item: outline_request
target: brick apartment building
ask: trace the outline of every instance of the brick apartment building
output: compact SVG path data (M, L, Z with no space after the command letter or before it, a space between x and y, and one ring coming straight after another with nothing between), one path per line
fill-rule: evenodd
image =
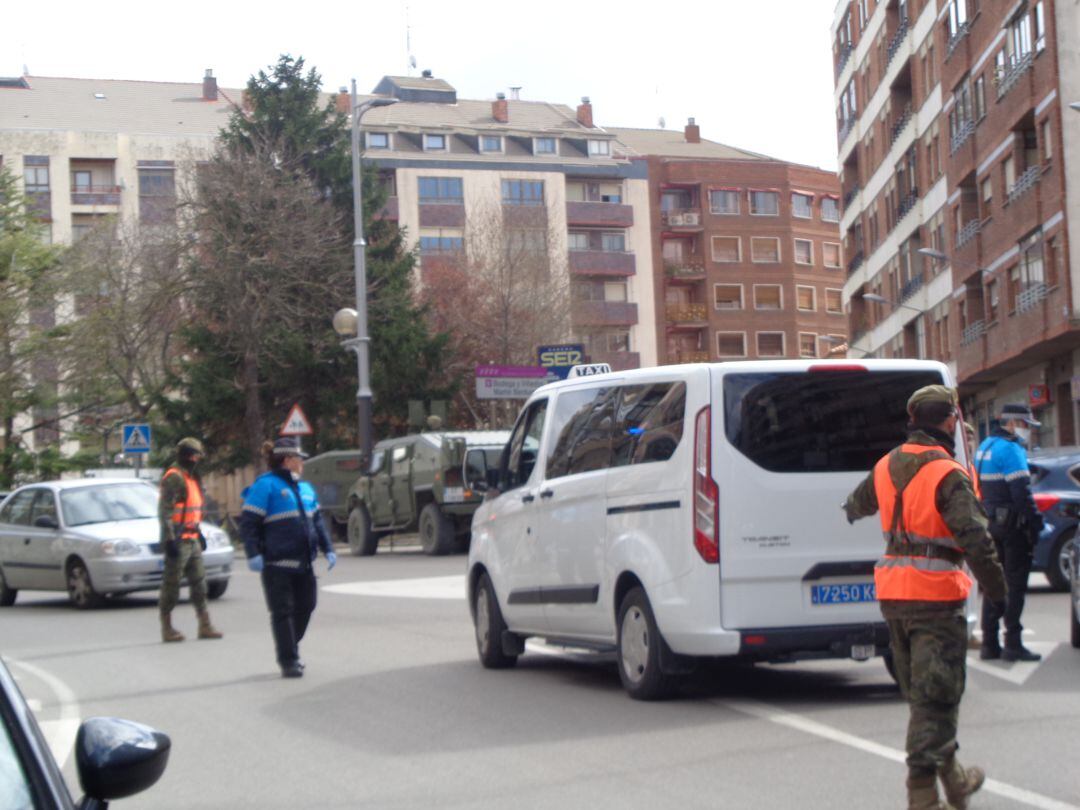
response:
M847 325L841 302L843 277L841 248L838 235L839 187L834 173L784 162L703 140L693 119L683 131L613 129L620 143L633 154L645 156L648 166L653 244L654 298L661 303L656 312L660 363L669 363L741 358L825 357L846 341Z
M984 435L1003 402L1030 402L1044 423L1036 441L1045 446L1076 443L1075 371L1080 363L1080 299L1074 271L1080 264L1068 237L1068 224L1080 201L1076 171L1077 115L1067 107L1077 96L1077 9L1062 0L841 0L833 22L840 174L844 208L840 225L847 259L844 301L850 315L852 356L931 357L947 361L958 376L964 408Z

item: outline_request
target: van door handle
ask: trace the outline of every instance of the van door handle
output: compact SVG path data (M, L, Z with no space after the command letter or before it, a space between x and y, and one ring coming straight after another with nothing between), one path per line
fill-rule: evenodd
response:
M521 499L523 503L531 503L535 501L535 496L531 494L525 494Z
M550 498L554 496L554 491L549 489L541 492L540 495L541 498L546 499Z

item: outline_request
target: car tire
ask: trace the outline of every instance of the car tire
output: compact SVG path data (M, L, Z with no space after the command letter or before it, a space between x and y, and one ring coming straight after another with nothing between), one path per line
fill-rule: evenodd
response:
M74 607L81 610L85 610L97 608L104 604L104 596L94 590L90 576L85 564L81 559L76 558L67 563L66 582L69 599Z
M347 536L351 553L355 556L371 556L375 554L378 546L379 535L372 529L369 515L365 506L361 504L356 506L350 510L347 525Z
M475 589L473 614L478 656L483 666L489 669L502 669L514 666L518 656L507 654L502 646L502 639L507 627L501 613L490 578L485 572L480 576Z
M1066 592L1070 590L1069 571L1069 547L1076 534L1075 530L1063 532L1058 538L1052 547L1048 558L1045 576L1052 590L1056 592Z
M10 607L15 603L18 593L17 589L10 588L7 584L2 572L0 572L0 607Z
M211 580L207 582L207 597L211 600L216 600L221 598L227 591L229 580L223 579Z
M443 555L449 553L455 549L455 534L453 522L443 514L437 505L429 502L420 513L418 530L421 544L424 553L430 556Z
M1073 590L1070 594L1070 624L1071 628L1070 637L1072 647L1080 649L1080 615L1080 590Z
M664 642L657 626L648 598L641 587L635 587L625 595L619 608L617 630L617 659L620 678L624 688L631 698L639 700L658 700L670 694L674 685L674 679L661 670L661 652Z

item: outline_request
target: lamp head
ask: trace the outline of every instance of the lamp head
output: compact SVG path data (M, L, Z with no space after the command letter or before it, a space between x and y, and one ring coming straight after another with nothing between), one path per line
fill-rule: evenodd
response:
M342 337L355 337L357 334L358 315L356 309L344 308L338 311L333 317L332 321L335 332Z

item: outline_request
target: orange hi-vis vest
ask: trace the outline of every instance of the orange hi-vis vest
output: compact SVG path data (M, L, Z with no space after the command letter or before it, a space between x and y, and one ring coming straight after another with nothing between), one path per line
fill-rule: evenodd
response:
M204 504L202 492L196 480L179 467L172 467L165 472L163 479L171 474L176 473L183 477L186 487L186 494L184 502L173 504L172 523L182 525L180 537L184 539L197 540L199 536L199 525L203 518L203 508Z
M905 444L881 458L874 468L874 481L883 531L887 544L886 553L875 566L875 587L878 600L952 602L965 600L973 582L961 568L963 554L936 506L936 492L943 479L955 470L967 475L966 470L941 447ZM902 491L898 491L889 472L889 463L895 453L906 453L929 457L920 460L920 466L915 475Z

